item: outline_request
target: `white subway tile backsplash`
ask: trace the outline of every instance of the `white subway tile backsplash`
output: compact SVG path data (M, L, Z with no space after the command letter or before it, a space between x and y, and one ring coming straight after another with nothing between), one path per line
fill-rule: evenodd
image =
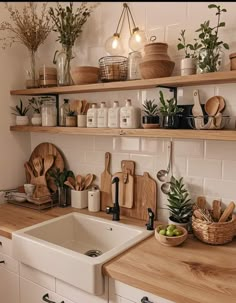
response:
M158 208L157 211L157 219L160 221L165 223L166 222L167 224L169 216L169 211L168 209L164 209Z
M130 155L127 153L112 153L111 158L111 165L110 169L112 174L114 174L114 173L122 171L121 166L121 161L124 160L130 160Z
M225 159L235 161L236 159L236 142L232 142L228 141L229 142L223 141L213 141L207 140L206 143L206 151L205 158L210 159L216 159L223 160Z
M173 175L176 177L180 177L186 175L187 161L186 157L175 157L174 155L172 164L173 168Z
M173 152L175 156L186 157L190 157L188 156L195 157L202 157L203 159L204 153L204 141L200 140L181 140L175 139L173 145Z
M143 172L148 171L152 171L153 169L154 160L153 156L141 154L131 154L130 156L130 160L132 160L136 162L136 170L137 174L143 174Z
M85 154L85 159L86 163L90 164L91 163L95 165L104 167L105 163L104 160L105 162L105 152L103 151L87 151Z
M191 177L186 177L186 175L183 179L185 186L186 184L186 188L190 193L191 194L197 194L198 196L203 194L203 186L204 182L203 178Z
M115 151L139 151L140 147L140 138L139 138L121 137L114 139L115 140L114 147Z
M113 147L113 137L99 136L95 137L94 138L94 150L96 150L100 151L100 150L104 151L104 150L108 151L112 151Z
M223 169L222 178L225 180L231 180L236 181L236 161L232 161L224 160L223 163Z
M195 159L192 158L188 159L188 176L194 176L207 178L211 178L220 179L222 176L222 162L217 160L211 160Z
M141 151L145 153L149 153L162 154L163 152L164 147L163 146L163 140L160 140L152 138L141 138Z
M236 185L236 181L232 181L226 180L228 181L223 180L209 179L205 179L204 190L204 194L215 197L222 197L222 198L235 200L236 196L236 190L235 192Z

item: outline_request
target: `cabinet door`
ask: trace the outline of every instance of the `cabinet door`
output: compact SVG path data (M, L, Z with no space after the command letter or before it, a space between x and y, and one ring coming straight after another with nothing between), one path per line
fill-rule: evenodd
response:
M58 295L54 292L51 291L32 282L22 278L20 278L20 303L43 303L47 302L54 303L73 303L73 302ZM13 302L14 301L10 302L13 303Z
M19 276L1 267L0 268L0 298L1 296L0 302L9 303L19 303Z

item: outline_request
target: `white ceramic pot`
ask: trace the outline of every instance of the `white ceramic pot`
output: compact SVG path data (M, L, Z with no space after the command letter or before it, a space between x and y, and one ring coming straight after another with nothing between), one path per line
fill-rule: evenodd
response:
M43 125L42 124L42 119L41 114L35 113L31 119L31 121L32 125L39 126Z
M16 116L16 125L29 125L29 117L27 116Z
M84 128L87 126L87 115L77 115L77 127Z
M81 191L71 190L71 206L77 208L81 209L89 207L88 206L88 190Z
M180 69L181 67L181 76L196 74L196 59L192 58L185 58L181 60Z
M183 223L179 223L171 220L169 216L168 220L168 224L173 224L174 225L183 227L187 229L188 231L188 227L190 223L191 222Z

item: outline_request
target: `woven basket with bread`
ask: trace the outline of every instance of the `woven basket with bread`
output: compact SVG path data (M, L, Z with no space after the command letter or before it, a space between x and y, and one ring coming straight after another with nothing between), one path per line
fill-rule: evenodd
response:
M196 237L203 242L210 244L216 245L225 244L231 242L236 233L236 217L233 213L235 206L235 202L230 202L228 206L223 211L222 209L221 202L215 199L212 203L212 208L208 209L206 206L206 201L204 197L198 197L197 202L193 205L192 228L193 232Z

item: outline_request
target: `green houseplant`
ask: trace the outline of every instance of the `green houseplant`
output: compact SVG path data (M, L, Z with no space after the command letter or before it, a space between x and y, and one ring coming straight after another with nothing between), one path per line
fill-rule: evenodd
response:
M143 107L144 108L143 111L145 115L142 117L143 127L146 128L158 128L159 126L159 115L158 106L155 102L155 98L154 100L150 100L146 99L144 102Z
M219 39L219 29L225 27L225 22L221 22L221 14L227 11L219 5L212 4L208 5L208 9L216 9L216 13L217 21L215 26L211 26L209 20L204 22L205 23L200 24L200 28L195 31L199 33L199 39L201 44L201 48L198 57L198 70L197 68L198 73L203 73L214 72L218 71L221 64L222 58L222 48L229 49L229 44L225 43Z
M74 173L70 170L65 169L62 171L58 168L53 168L48 171L48 174L52 179L57 188L58 196L58 203L60 207L64 207L68 206L67 190L68 186L64 184L68 177L70 177L75 178Z
M24 106L22 100L20 99L19 105L14 106L16 107L11 107L12 111L13 111L12 114L16 116L16 125L28 125L29 123L29 117L27 116L26 115L30 108L30 105Z
M175 224L177 223L184 224L188 223L191 217L192 213L192 206L191 199L189 199L189 194L187 190L185 189L185 185L183 181L183 178L177 179L173 176L172 175L170 182L170 189L168 193L167 194L167 199L169 203L167 207L170 213L169 221L171 221Z
M201 44L198 43L197 39L194 39L194 44L188 43L187 43L185 35L186 30L181 30L180 35L180 37L178 39L179 43L177 44L177 48L180 52L180 50L184 50L184 57L181 61L181 76L195 74L196 72L196 66L198 53L196 52L201 48Z
M180 120L180 114L183 110L182 108L178 107L177 102L177 101L174 97L170 99L165 99L162 91L159 92L160 96L160 102L161 106L160 106L159 110L162 116L162 127L165 128L178 128Z

